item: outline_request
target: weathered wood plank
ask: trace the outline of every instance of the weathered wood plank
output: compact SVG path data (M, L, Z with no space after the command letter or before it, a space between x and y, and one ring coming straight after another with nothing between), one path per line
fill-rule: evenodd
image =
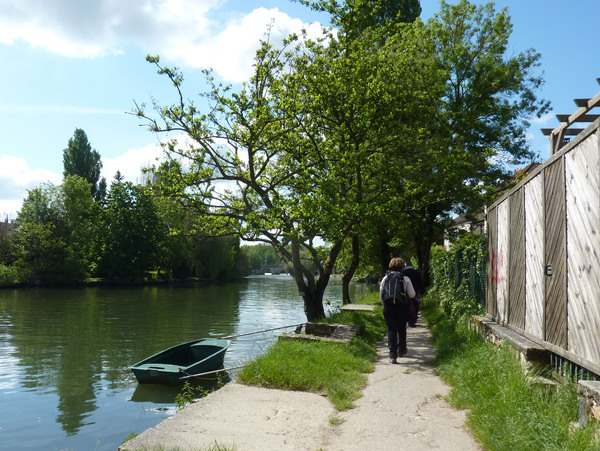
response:
M507 322L513 326L521 329L525 329L525 265L526 261L525 254L525 222L524 199L524 189L520 188L509 197L509 210L510 214L509 231L509 253L508 264L509 268L508 287L508 304L507 309L508 313Z
M600 117L600 115L596 114L586 114L581 116L576 119L576 122L593 122ZM565 122L569 120L570 115L564 114L556 114L557 119L561 122Z
M568 281L568 350L585 359L594 362L600 362L600 300L600 164L598 152L598 138L595 133L582 142L565 156L567 229Z
M488 209L487 218L488 246L486 272L487 278L486 303L486 313L495 318L497 317L497 208Z
M560 158L544 169L545 230L545 263L552 275L545 275L545 340L551 343L566 349L567 344L566 273L566 226L564 158Z
M580 133L584 131L585 130L581 128L577 128L573 129L573 128L566 129L567 128L563 129L563 135L566 136L576 136L580 134ZM541 128L542 134L546 136L548 136L552 135L555 129L549 128Z
M525 185L525 212L526 256L526 310L525 331L542 340L544 339L544 232L543 173L540 173Z
M497 206L498 214L498 226L497 233L498 237L497 258L497 278L496 282L497 286L497 314L498 322L504 324L507 319L508 281L508 244L509 230L508 226L509 214L509 202L507 198Z

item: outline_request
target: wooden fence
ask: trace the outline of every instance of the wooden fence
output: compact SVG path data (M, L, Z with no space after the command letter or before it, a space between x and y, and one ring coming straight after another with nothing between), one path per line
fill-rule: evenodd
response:
M595 373L600 375L600 156L599 137L600 119L597 119L574 139L555 153L524 180L487 209L488 246L486 310L487 316L537 342L551 351Z

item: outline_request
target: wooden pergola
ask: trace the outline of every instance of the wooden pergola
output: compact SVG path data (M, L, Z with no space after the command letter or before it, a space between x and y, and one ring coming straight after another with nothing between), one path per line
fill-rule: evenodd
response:
M570 115L564 114L557 114L556 117L562 123L554 129L548 128L541 128L543 134L550 137L551 143L551 155L557 152L574 137L580 134L585 128L572 128L573 124L587 123L591 123L600 117L600 114L590 114L590 111L597 107L600 107L600 92L592 98L574 99L575 105L580 108L574 113ZM596 78L597 81L600 85L600 78Z

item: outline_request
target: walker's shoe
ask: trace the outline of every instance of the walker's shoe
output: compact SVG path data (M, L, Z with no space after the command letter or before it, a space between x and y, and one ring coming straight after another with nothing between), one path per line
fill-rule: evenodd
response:
M399 357L402 357L407 354L407 349L404 350L399 352Z
M389 361L390 364L396 364L398 363L396 358L390 358Z

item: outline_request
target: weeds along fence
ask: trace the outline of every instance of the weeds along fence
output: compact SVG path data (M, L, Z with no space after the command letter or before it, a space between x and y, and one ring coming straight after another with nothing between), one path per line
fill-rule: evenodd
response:
M433 286L431 293L439 300L441 305L448 314L454 317L466 315L480 314L484 312L486 297L486 266L487 250L485 237L480 235L468 235L454 244L451 250L447 251L440 247L434 248L432 252L431 265L433 280Z
M600 374L600 255L600 118L596 120L567 145L561 148L527 177L488 208L487 215L488 250L486 315L491 319L534 341L559 356L596 374Z

